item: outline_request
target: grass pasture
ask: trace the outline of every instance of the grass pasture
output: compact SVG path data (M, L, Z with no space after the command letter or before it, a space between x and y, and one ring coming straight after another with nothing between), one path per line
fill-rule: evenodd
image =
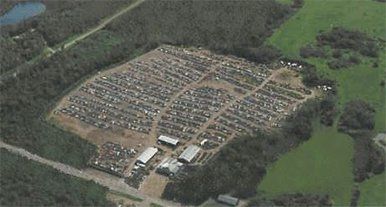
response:
M336 205L349 205L351 193L351 189L353 184L352 164L353 142L351 138L345 134L337 133L335 129L331 127L318 126L310 140L287 154L278 160L268 171L268 173L259 186L258 191L269 197L285 193L303 192L306 193L327 193L331 195Z
M353 140L348 136L337 132L335 127L330 128L318 126L310 140L291 152L285 155L270 168L267 175L257 189L263 192L268 198L281 193L301 192L318 193L327 193L331 195L336 205L349 205L353 183L352 165L353 151ZM304 6L286 22L268 39L267 43L273 45L281 50L286 57L299 58L299 49L305 45L315 43L315 38L320 31L327 31L336 26L357 30L368 33L372 37L386 40L386 26L383 18L386 11L386 4L371 0L349 0L329 1L305 0ZM385 88L380 86L380 82L385 79L386 57L386 51L384 48L379 55L379 68L372 68L373 60L363 58L361 64L350 68L339 70L332 70L328 68L326 60L317 58L304 59L316 66L319 73L337 81L339 97L339 107L343 108L344 104L351 100L362 99L371 103L376 110L376 122L375 131L382 131L386 129ZM361 184L361 206L376 205L380 206L385 204L383 199L385 190L384 186L385 180L384 176L377 175Z
M299 10L291 19L286 22L268 39L268 43L273 45L280 49L285 55L290 57L299 58L299 49L303 46L315 42L315 38L320 31L327 31L336 26L341 26L345 28L357 30L368 33L371 37L380 38L386 41L386 26L383 18L386 11L386 4L371 0L349 0L329 1L305 0L304 7ZM361 99L369 101L377 110L376 119L376 130L381 131L386 129L386 124L385 119L386 115L385 98L385 88L380 86L381 79L385 79L386 57L386 50L383 49L379 58L379 68L371 68L372 61L366 59L359 65L351 68L340 70L332 70L328 68L325 60L316 58L307 59L307 61L315 65L320 73L324 74L333 79L337 80L339 87L340 106L349 101L355 99Z
M384 173L379 175L375 176L370 179L363 182L360 186L361 196L359 202L359 206L386 206L386 184L385 186L386 180L386 173Z

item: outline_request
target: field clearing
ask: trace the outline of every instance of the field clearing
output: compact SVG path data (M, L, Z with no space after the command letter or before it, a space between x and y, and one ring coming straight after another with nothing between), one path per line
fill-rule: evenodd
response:
M342 26L349 29L356 29L367 33L371 36L386 39L386 27L380 25L384 25L383 17L386 11L386 4L371 0L355 1L346 0L334 1L322 1L306 0L304 7L299 10L292 18L281 26L267 42L277 47L286 55L290 57L299 58L299 49L307 44L315 42L315 38L320 30L327 31L333 27L338 26ZM385 102L385 89L380 86L381 79L385 79L386 57L386 50L383 50L379 58L379 68L371 68L371 62L365 61L359 65L351 68L335 71L328 68L325 60L319 59L307 59L308 62L315 65L320 73L324 74L333 79L337 80L340 100L340 106L349 101L358 98L366 100L373 104L377 110L376 119L376 130L381 131L386 129L386 124L385 119L386 115Z
M329 193L335 201L335 205L349 205L351 189L353 182L352 168L353 142L350 137L337 132L335 128L319 127L308 142L284 156L270 170L258 189L266 192L269 197L279 193L288 192L306 192ZM386 39L386 29L383 18L386 11L386 4L371 0L355 1L344 0L336 1L325 1L305 0L305 4L291 19L286 22L266 41L281 50L283 54L289 57L302 59L299 55L299 49L303 46L314 43L319 31L327 31L336 26L342 26L349 29L355 29L368 33L371 37ZM349 100L362 99L371 103L376 108L376 122L375 131L382 131L386 129L385 88L380 86L380 82L385 79L386 57L386 52L383 48L380 54L378 68L371 68L372 62L367 59L363 59L360 65L341 70L332 70L327 67L326 60L315 58L304 59L306 61L316 66L319 73L337 81L338 85L339 105L341 109ZM363 184L365 191L361 205L368 201L375 191L381 195L383 191L375 190L380 188L373 179L380 181L380 177L376 177Z
M333 128L329 127L318 126L311 139L299 147L290 152L281 158L269 169L268 173L258 188L258 191L262 191L266 196L271 197L283 193L293 193L297 192L312 193L329 193L337 206L349 205L351 193L351 188L353 184L352 165L353 141L349 136L339 133Z
M384 174L377 175L368 180L363 182L360 186L361 196L359 202L359 206L386 206L386 188L385 184L386 180L386 173L382 173Z

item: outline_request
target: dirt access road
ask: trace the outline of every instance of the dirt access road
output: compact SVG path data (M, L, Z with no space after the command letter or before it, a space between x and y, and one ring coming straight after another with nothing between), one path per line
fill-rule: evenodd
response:
M15 68L4 73L0 76L0 83L10 78L15 77L24 69L27 68L24 66L31 64L37 60L42 60L46 59L50 57L54 54L58 52L63 51L67 49L98 31L104 28L104 27L115 19L128 12L135 8L144 2L146 0L135 0L133 3L124 8L113 15L107 18L102 20L98 25L77 36L76 38L69 40L64 41L53 48L49 47L48 47L47 51L44 51L31 60ZM48 55L47 53L48 50Z
M102 186L106 187L110 190L125 194L131 196L137 197L144 200L137 205L139 206L150 206L150 203L155 203L159 204L163 206L181 206L180 204L171 202L164 200L148 196L129 186L125 183L123 179L107 176L101 177L94 174L88 171L83 171L62 163L46 159L39 156L31 153L22 148L10 145L0 141L0 148L4 148L10 152L26 158L40 163L51 167L59 171L59 172L87 180L91 180Z

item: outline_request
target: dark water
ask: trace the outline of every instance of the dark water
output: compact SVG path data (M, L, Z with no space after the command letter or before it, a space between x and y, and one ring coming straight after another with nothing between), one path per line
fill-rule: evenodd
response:
M4 14L4 15L0 16L0 26L14 24L18 23L32 17L37 15L40 14L45 11L46 8L44 4L37 2L25 2L23 3L19 3L14 6L14 7Z

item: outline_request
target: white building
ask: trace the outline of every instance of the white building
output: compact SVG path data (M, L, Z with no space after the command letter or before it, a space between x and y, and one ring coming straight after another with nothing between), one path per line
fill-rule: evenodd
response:
M217 198L218 201L225 204L232 206L237 206L239 202L239 199L236 198L228 195L219 195Z
M150 147L148 148L143 152L142 153L137 159L136 161L137 163L146 164L158 151L158 149L154 147Z
M183 163L177 161L177 159L169 157L166 157L157 167L156 173L157 172L161 174L169 176L173 176L177 174L180 169L183 165Z
M158 138L158 140L159 142L164 144L173 146L173 147L178 145L179 141L178 139L171 138L167 136L161 135Z
M200 150L201 149L197 146L195 145L191 145L187 147L181 154L178 158L180 161L185 162L191 162L198 153Z

